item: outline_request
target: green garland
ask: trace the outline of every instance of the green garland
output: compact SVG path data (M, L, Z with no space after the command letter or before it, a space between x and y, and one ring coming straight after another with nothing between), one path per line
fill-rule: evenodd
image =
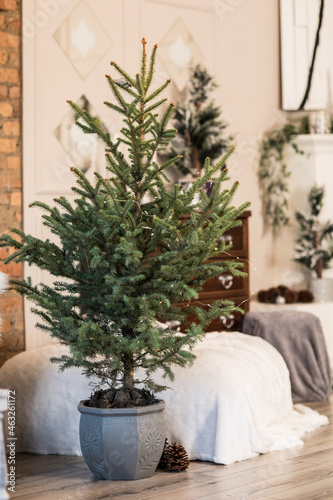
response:
M259 180L263 205L264 222L266 227L271 227L274 233L281 227L289 224L288 207L288 196L289 188L288 179L291 174L284 160L284 149L286 144L290 144L297 154L304 154L304 151L300 150L295 142L295 140L300 133L308 133L307 122L302 120L300 124L287 123L281 127L273 129L267 132L260 145Z

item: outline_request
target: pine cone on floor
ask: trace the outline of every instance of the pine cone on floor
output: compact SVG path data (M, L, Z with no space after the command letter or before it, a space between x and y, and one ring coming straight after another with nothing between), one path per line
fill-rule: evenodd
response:
M159 463L159 467L168 471L185 471L189 466L189 460L187 452L183 446L175 443L169 443L166 438L164 449Z

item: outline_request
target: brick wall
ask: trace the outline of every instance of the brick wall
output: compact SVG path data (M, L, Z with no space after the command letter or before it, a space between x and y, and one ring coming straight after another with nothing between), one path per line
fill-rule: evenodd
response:
M22 220L22 181L21 160L22 146L21 123L21 15L20 0L0 0L0 233L8 232L9 227L16 227L21 228ZM2 328L2 338L0 344L0 365L7 359L24 349L23 301L21 297L13 292L7 292L0 297L0 315L3 319ZM14 263L4 266L3 261L7 254L5 249L0 249L0 271L4 272L13 278L22 277L22 266Z

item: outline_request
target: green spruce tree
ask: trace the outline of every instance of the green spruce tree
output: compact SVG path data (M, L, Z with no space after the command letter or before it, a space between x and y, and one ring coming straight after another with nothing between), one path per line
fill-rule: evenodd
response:
M105 75L115 102L105 102L107 107L123 117L122 137L114 142L98 120L69 100L70 105L78 117L77 125L87 134L97 134L105 144L108 178L95 173L95 183L90 183L84 174L74 166L71 170L76 177L76 184L72 189L77 196L72 205L64 196L56 199L53 208L38 201L31 204L43 211L43 222L57 238L56 242L40 239L16 229L0 238L0 246L15 250L6 261L24 262L49 272L54 278L54 284L33 284L30 279L12 280L10 286L35 304L34 311L41 319L37 326L70 348L68 354L56 359L62 370L73 366L82 368L86 376L97 377L101 384L131 391L138 382L155 391L163 389L154 382L153 374L157 368L162 369L166 377L172 378L172 364L184 366L193 360L191 349L204 335L205 329L212 319L234 310L234 303L227 301L217 301L206 310L192 304L205 280L226 271L236 275L243 275L240 263L220 258L228 247L218 239L226 231L240 223L237 218L249 204L235 208L230 205L238 183L233 184L230 190L220 188L228 178L223 166L229 153L212 167L208 158L204 162L204 173L185 194L175 185L170 192L166 188L164 170L181 158L177 155L160 165L155 162L156 153L166 147L177 131L167 125L175 105L170 103L160 117L156 110L167 100L160 96L171 80L152 91L157 44L148 58L145 39L142 39L141 72L132 77L115 63L111 63L119 78ZM209 199L202 189L203 183L215 179L215 186ZM161 323L177 320L183 324L183 334ZM200 203L193 205L194 195L200 192ZM138 367L144 375L139 380L136 374ZM125 147L126 154L120 151Z
M224 137L225 128L228 126L220 117L222 113L220 107L215 105L213 100L211 100L211 95L217 85L213 77L209 75L207 71L204 67L198 65L190 71L190 75L188 87L188 96L185 104L178 103L175 107L173 118L174 118L174 125L178 132L177 136L172 140L163 159L181 155L181 157L177 163L177 167L182 174L191 174L195 177L199 176L203 170L204 162L208 156L212 162L221 157L222 153L227 151L231 146L232 137Z

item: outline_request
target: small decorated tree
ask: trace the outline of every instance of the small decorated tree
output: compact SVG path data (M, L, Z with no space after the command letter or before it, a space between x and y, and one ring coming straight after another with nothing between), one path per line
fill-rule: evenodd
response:
M177 167L182 174L190 174L194 177L200 176L203 169L205 160L208 156L211 161L221 157L222 153L227 151L231 146L232 137L225 137L225 129L228 125L221 118L221 109L209 98L217 85L213 77L209 75L207 71L204 67L198 65L190 71L190 76L188 86L188 94L186 102L183 104L178 103L175 107L174 114L174 125L178 132L177 136L172 140L168 148L165 156L170 159L176 155L180 155Z
M308 197L310 208L310 213L306 214L298 211L294 214L299 225L300 231L296 242L295 253L295 260L307 267L311 271L315 271L317 277L321 279L323 269L329 267L329 264L333 257L333 224L330 220L323 224L320 221L320 215L323 205L324 191L324 187L320 187L314 186L310 191Z
M136 385L141 384L156 392L164 388L154 382L153 374L159 367L166 377L173 377L172 364L184 366L193 361L192 347L203 337L206 327L212 319L234 310L234 303L227 301L216 301L207 310L190 304L206 280L227 271L235 275L243 275L240 263L220 258L228 247L218 239L224 232L240 224L238 217L249 204L236 208L231 205L237 182L229 189L220 189L227 179L227 171L222 168L230 152L212 166L208 157L204 163L204 173L185 194L176 184L169 193L164 182L166 168L182 159L178 154L160 165L155 162L156 153L164 149L176 134L176 130L167 126L175 105L169 104L162 115L158 116L157 109L167 100L160 96L171 80L152 90L157 44L148 59L146 40L142 39L141 72L132 77L115 63L111 62L118 78L105 75L115 102L105 102L106 106L124 118L120 138L115 142L97 119L71 101L70 105L78 117L77 125L87 134L96 134L105 144L108 178L95 173L95 183L91 183L78 168L70 168L77 180L73 190L77 197L72 205L65 197L56 198L54 208L37 201L31 204L43 211L43 223L56 237L56 241L42 240L16 229L0 238L0 246L14 250L6 261L24 262L49 272L54 278L54 284L33 284L30 278L11 281L11 287L35 303L34 311L41 319L37 326L70 348L67 354L53 360L60 363L61 371L71 366L80 367L87 376L98 378L99 384L131 393ZM184 325L183 334L159 322L177 320ZM212 178L215 182L211 197L207 197L201 186ZM200 193L199 203L193 204L195 193Z

